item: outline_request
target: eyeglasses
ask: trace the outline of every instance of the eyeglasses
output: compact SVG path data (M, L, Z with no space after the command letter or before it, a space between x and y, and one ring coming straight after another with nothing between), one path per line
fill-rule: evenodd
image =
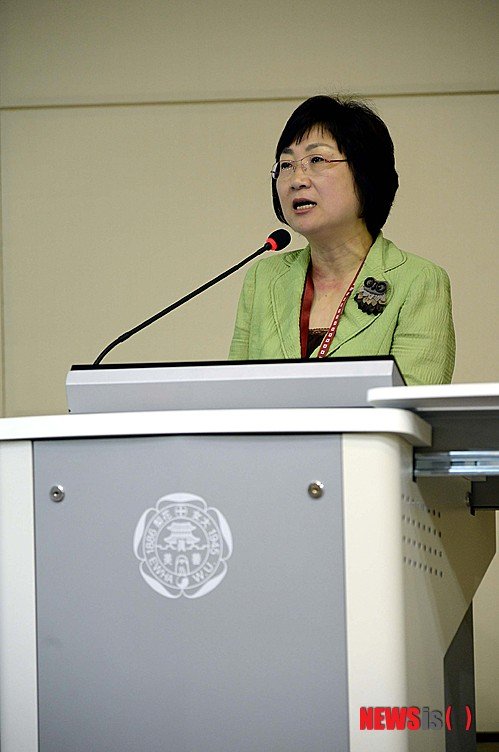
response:
M294 174L299 163L303 170L314 175L320 174L327 169L330 164L340 162L347 162L347 159L328 159L320 154L311 154L299 160L281 160L276 162L273 166L271 171L271 175L274 180L280 178L284 180L290 179Z

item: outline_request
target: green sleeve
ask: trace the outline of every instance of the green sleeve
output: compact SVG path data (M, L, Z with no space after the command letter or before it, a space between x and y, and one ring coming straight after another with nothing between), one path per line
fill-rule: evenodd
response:
M255 289L256 268L257 264L254 264L246 274L239 300L234 331L229 353L229 360L245 360L249 359L249 343L253 305Z
M395 358L408 385L451 383L455 358L455 338L452 317L452 308L449 279L445 271L435 264L424 268L412 283L408 294L401 308L392 343L391 353Z

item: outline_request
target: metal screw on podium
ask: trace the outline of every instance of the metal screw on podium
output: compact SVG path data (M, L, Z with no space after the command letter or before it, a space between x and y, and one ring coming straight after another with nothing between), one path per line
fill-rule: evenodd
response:
M61 502L65 499L65 495L64 486L60 485L55 485L51 487L49 494L52 501L57 502Z
M308 492L311 497L315 499L322 497L324 492L324 484L319 481L313 481L308 487Z

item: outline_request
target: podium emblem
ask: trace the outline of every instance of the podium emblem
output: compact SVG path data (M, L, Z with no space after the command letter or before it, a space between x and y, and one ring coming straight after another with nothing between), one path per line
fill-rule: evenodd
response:
M140 573L147 584L158 593L169 598L196 598L206 595L219 585L227 571L227 560L232 552L232 535L227 521L220 511L213 507L209 507L201 497L186 493L175 493L160 498L154 508L147 509L141 517L135 529L133 543L135 555L140 562Z

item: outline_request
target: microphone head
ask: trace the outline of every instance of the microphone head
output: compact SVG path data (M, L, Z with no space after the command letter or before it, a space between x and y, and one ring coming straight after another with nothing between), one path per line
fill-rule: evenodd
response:
M270 234L266 241L265 246L267 250L278 251L283 249L288 246L291 241L291 235L287 229L280 228Z

